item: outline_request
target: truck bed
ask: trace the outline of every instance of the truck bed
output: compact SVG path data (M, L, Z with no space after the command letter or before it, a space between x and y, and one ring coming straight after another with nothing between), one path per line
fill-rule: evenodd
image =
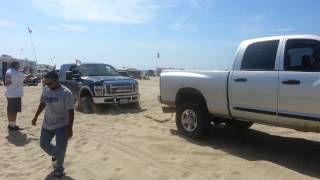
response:
M199 91L205 97L207 106L210 113L211 114L218 117L230 117L228 109L228 100L227 96L228 90L228 79L230 72L228 71L208 71L186 70L168 70L161 73L160 83L161 101L162 103L170 106L175 108L175 100L179 90L186 88L194 89Z

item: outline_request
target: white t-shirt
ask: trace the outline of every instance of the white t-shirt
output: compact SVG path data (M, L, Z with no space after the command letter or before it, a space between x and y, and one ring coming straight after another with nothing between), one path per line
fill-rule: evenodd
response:
M26 76L26 75L22 73L17 71L14 69L11 68L7 70L5 77L5 79L10 81L12 83L8 86L4 86L6 87L5 96L10 98L21 97L23 96L23 81L25 80Z

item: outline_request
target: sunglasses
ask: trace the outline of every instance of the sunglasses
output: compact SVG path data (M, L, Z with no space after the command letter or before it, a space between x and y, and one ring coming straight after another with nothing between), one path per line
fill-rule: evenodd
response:
M52 86L55 82L56 81L49 81L51 82L46 82L47 87L48 86Z

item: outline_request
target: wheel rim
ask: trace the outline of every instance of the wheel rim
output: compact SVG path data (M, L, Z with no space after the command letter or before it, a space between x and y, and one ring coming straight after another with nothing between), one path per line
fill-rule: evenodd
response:
M182 127L188 132L193 132L197 127L197 117L196 113L192 110L190 109L186 109L186 111L185 109L181 115L181 119Z

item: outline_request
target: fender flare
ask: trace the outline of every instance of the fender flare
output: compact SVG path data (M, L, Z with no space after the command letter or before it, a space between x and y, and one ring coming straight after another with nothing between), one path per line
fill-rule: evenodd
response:
M194 88L182 88L178 90L175 98L175 101L176 107L180 101L183 97L182 98L183 94L193 94L197 96L200 96L201 97L200 101L201 99L205 104L207 107L207 103L205 97L203 95L203 93L202 93L198 90Z
M89 92L91 96L95 96L94 95L92 91L89 86L84 86L80 88L78 96L78 99L82 98L81 97L82 92L87 91Z

